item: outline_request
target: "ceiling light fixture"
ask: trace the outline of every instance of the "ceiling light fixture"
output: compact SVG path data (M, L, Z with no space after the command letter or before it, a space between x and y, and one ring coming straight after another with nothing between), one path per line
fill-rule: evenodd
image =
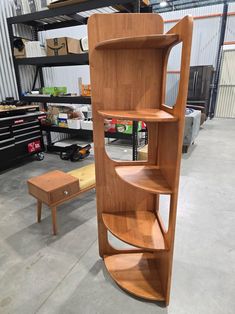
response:
M162 7L166 7L168 5L167 2L168 1L162 0L161 0L159 4L161 8Z

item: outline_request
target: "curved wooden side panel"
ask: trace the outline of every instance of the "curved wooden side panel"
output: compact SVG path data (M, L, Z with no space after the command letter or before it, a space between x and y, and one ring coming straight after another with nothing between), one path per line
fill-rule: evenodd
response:
M166 297L166 303L169 303L171 280L173 253L175 229L179 181L182 150L183 134L184 130L185 110L187 97L189 74L191 48L193 25L193 18L190 16L186 16L175 25L172 29L168 31L168 34L177 34L182 44L181 68L180 73L179 90L175 106L171 110L167 109L168 112L179 118L178 123L164 124L159 125L159 136L158 141L159 145L158 156L158 164L169 185L170 182L173 189L173 193L171 196L170 206L169 227L166 237L169 244L170 242L170 250L168 258L162 256L159 260L160 275L163 287ZM162 98L162 103L165 103L165 88L167 64L171 47L165 51L165 54L163 60L163 75ZM161 109L166 110L165 106L161 106Z

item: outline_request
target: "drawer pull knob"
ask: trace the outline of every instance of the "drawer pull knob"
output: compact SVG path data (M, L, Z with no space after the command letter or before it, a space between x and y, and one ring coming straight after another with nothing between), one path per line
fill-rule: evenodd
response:
M64 193L66 195L70 194L69 193L69 192L65 190Z

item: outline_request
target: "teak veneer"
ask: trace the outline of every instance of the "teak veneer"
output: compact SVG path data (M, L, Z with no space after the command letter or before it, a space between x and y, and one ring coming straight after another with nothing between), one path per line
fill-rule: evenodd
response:
M161 193L162 194L171 194L172 190L163 176L160 169L156 166L150 165L141 166L137 166L133 165L134 166L118 166L114 168L116 172L121 179L129 184L134 186L140 189L146 190L148 192L157 194Z
M88 20L89 56L92 91L92 99L94 130L97 205L99 252L111 276L120 287L136 296L151 300L162 301L169 305L174 242L180 167L185 107L187 95L192 33L192 17L188 16L184 18L165 34L163 34L163 20L158 14L94 14ZM110 159L105 151L104 136L104 120L107 118L127 119L134 121L145 121L148 129L148 160L144 162L119 162ZM166 81L168 57L173 46L183 42L178 96L175 104L172 108L165 106ZM170 198L168 229L164 227L160 214L159 194L168 194ZM112 233L118 239L131 245L129 249L114 248L109 241L108 232Z
M179 36L176 34L161 34L159 35L150 35L142 36L130 37L118 38L104 41L97 44L95 48L98 49L136 49L157 48L167 48L167 47L177 43L179 40Z
M157 263L156 258L153 254L149 253L132 253L128 254L121 254L106 256L104 258L105 265L113 279L125 290L134 294L135 296L144 298L150 300L155 300L164 301L165 299L163 288L162 288L160 276L157 269Z
M167 246L160 226L156 215L153 211L126 211L119 213L112 213L114 214L104 213L102 215L103 221L108 230L115 236L126 243L133 245L140 248L152 250L167 250Z
M177 121L177 117L175 117L171 114L166 112L167 111L156 109L143 109L145 110L127 111L113 111L115 110L107 111L98 111L99 114L105 118L110 118L125 119L137 121L154 122L172 122Z

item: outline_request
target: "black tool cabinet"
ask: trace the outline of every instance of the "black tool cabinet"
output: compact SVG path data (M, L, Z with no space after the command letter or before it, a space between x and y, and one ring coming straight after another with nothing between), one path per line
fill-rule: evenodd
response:
M0 170L3 170L13 165L14 162L22 158L35 154L37 154L39 159L44 158L41 154L44 149L43 142L42 133L40 125L40 118L46 115L38 111L33 113L26 113L26 114L0 118ZM35 145L33 144L36 143L41 147L36 147L34 151L29 152L29 144Z

